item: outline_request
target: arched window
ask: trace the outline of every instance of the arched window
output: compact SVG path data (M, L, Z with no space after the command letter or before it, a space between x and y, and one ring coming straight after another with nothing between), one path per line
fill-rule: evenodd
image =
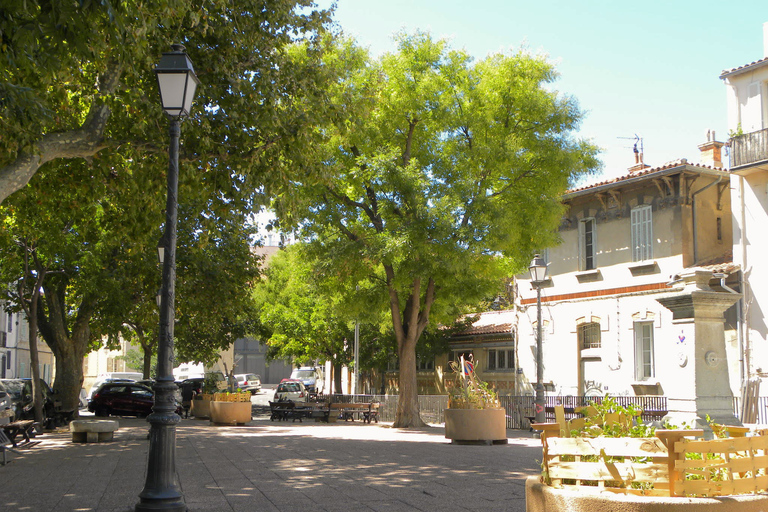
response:
M578 341L580 350L596 348L601 348L601 337L600 324L596 322L582 323L578 327Z

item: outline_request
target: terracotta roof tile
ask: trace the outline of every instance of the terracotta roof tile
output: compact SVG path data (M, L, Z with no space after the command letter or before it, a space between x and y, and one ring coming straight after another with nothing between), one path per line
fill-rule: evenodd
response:
M731 74L747 70L748 68L768 62L768 56L763 58L752 62L751 63L727 70L723 70L720 76L721 79Z
M622 182L631 179L652 174L658 172L683 166L695 167L705 169L724 171L726 169L700 164L694 164L690 163L685 159L680 159L655 167L649 167L640 171L632 172L622 176L596 183L591 184L581 187L572 189L565 192L565 195L588 190L590 189Z
M468 336L473 335L496 334L511 333L512 323L505 323L503 324L489 324L478 326L473 326L465 331L456 334L453 336Z

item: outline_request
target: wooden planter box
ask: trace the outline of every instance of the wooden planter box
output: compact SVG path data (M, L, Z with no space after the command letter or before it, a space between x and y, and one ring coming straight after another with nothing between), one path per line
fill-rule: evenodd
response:
M210 418L212 423L219 425L244 425L252 420L252 415L251 402L212 401L210 408Z
M595 488L581 487L577 489L572 487L558 488L542 484L540 477L532 476L526 480L526 512L695 512L763 512L768 510L768 495L745 495L707 498L689 497L649 496L623 495L610 492L600 492Z
M483 442L487 444L503 444L507 442L505 409L449 409L445 409L445 437L457 443L474 443Z

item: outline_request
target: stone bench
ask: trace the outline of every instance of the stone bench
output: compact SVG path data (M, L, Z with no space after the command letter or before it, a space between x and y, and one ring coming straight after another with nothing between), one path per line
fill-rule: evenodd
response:
M70 431L72 434L72 441L79 443L92 443L108 441L112 440L114 432L120 427L118 421L100 419L98 420L84 419L70 421Z

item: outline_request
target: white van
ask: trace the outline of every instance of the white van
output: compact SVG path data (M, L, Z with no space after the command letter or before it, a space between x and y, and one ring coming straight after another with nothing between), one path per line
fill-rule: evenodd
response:
M138 372L109 372L100 374L92 385L88 394L88 400L90 400L95 392L104 383L120 379L125 380L138 381L143 380L143 374Z
M322 373L320 369L316 367L301 367L293 370L291 374L290 379L302 381L308 392L313 393L318 393L322 394L324 390L324 381Z

